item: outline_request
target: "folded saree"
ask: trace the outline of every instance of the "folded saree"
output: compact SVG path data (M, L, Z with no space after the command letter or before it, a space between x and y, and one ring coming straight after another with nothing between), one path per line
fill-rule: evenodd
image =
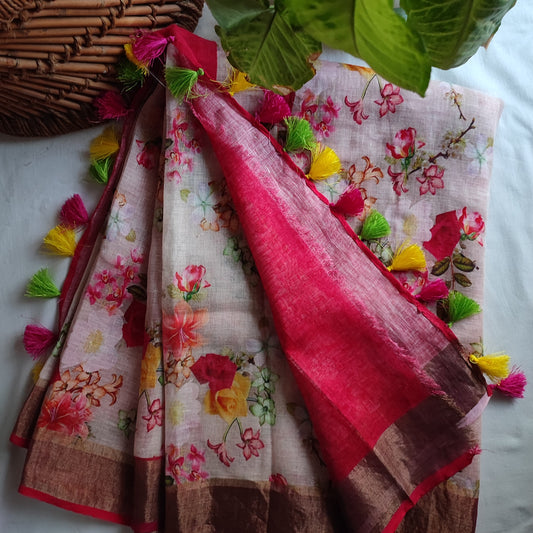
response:
M20 492L66 508L131 526L135 532L312 532L474 531L478 487L479 419L489 397L478 365L482 335L478 304L482 299L483 236L493 138L500 110L499 101L461 87L432 83L425 98L404 92L363 68L323 62L317 66L317 75L299 91L284 100L253 87L232 96L223 82L230 69L215 45L174 27L160 33L172 41L167 50L167 80L181 68L197 74L197 81L185 101L160 87L140 103L137 117L128 119L114 172L76 255L63 291L60 310L62 338L47 361L17 423L11 440L29 447ZM290 151L290 119L281 115L283 106L299 125L304 118L318 145Z

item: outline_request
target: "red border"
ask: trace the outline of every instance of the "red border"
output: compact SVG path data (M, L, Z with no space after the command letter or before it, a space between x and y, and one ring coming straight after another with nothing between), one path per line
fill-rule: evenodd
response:
M478 447L470 450L426 479L418 485L409 497L409 499L404 501L393 515L386 527L382 531L382 533L394 533L402 521L408 511L415 506L418 501L426 494L444 480L448 479L471 463L475 455L480 453Z
M15 445L24 448L28 448L30 444L30 439L20 437L14 433L12 433L9 438L9 441Z

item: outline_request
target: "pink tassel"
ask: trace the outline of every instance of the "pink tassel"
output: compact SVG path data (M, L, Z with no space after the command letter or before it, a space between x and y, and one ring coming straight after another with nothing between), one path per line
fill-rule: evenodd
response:
M348 216L356 216L360 214L364 208L364 200L359 189L353 185L350 185L339 198L336 203L330 204L330 208L335 212Z
M86 225L89 219L87 211L79 194L75 194L65 202L60 211L59 218L62 225L72 228L77 228Z
M97 109L100 120L117 119L127 115L130 111L120 93L113 91L106 91L95 100L94 104Z
M442 279L438 279L426 284L416 296L417 299L423 302L430 303L435 302L439 300L444 299L448 296L449 290L445 283Z
M168 42L172 42L174 38L172 36L168 38L160 35L156 32L152 33L145 33L133 41L132 46L133 55L142 63L149 64L155 59L163 54L167 46Z
M261 108L256 114L256 119L263 123L274 124L282 121L286 117L291 116L291 111L289 106L284 97L273 92L265 90Z
M491 395L495 389L507 396L515 398L523 398L526 385L527 385L527 380L525 374L514 367L509 375L509 376L503 379L498 384L489 384L487 387L489 395Z
M32 357L35 361L37 359L57 342L58 336L53 332L43 326L28 324L25 329L23 339L23 343L26 350Z

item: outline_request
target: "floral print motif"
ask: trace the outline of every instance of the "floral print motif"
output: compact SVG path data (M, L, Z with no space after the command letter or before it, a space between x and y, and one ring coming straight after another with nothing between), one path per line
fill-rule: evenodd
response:
M202 469L205 462L205 452L198 450L194 444L190 445L188 454L183 449L172 444L167 447L166 454L167 461L166 468L166 477L167 485L180 484L186 481L193 482L208 478L209 474Z
M306 119L311 125L315 133L316 138L319 141L330 136L335 130L333 122L337 118L340 107L335 104L330 96L327 96L326 101L322 103L319 97L309 90L306 90L303 95L303 100L300 106L300 110L296 116Z
M159 161L161 142L161 138L155 139L144 142L140 140L136 140L136 144L141 150L138 154L136 159L137 163L147 169L151 169L155 168Z

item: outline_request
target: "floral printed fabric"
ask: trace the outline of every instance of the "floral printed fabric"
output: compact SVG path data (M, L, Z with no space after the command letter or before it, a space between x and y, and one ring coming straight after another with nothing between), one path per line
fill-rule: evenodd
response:
M404 514L390 483L380 484L368 474L397 458L388 443L400 440L399 412L409 426L409 403L426 397L425 389L438 390L438 371L422 377L421 362L391 362L391 367L359 368L353 360L344 372L356 382L389 384L391 390L417 384L405 406L399 406L394 392L390 394L391 413L386 412L388 394L382 394L382 412L375 413L377 437L388 427L380 441L361 446L375 449L353 468L352 458L359 435L343 440L343 420L332 410L328 435L314 429L300 388L313 395L299 367L283 353L278 335L283 318L278 301L269 303L262 281L298 277L299 264L283 272L283 252L273 272L259 271L252 250L283 249L283 243L269 242L268 228L277 224L264 210L255 235L240 220L251 215L242 198L234 203L219 160L225 156L197 119L211 105L208 97L193 104L179 103L167 93L165 112L159 92L141 115L98 251L87 270L86 281L65 341L51 360L59 365L36 385L47 392L39 413L20 491L71 509L130 525L137 531L393 531L397 526L407 531L452 531L473 531L478 482L476 463L430 491L398 526ZM315 78L294 95L291 114L308 120L319 142L336 150L343 170L316 185L317 193L334 205L346 190L358 189L363 207L358 215L343 222L358 234L370 213L380 211L391 227L390 235L368 239L365 244L387 268L401 248L416 242L424 252L427 268L392 272L402 289L450 323L447 294L456 291L482 304L483 246L491 149L501 104L489 97L458 87L433 82L425 99L399 89L364 68L322 62ZM369 300L360 319L396 312L382 295L377 266L362 274L344 271L345 265L332 253L330 270L338 277L338 290L358 277L361 302ZM460 427L469 429L466 441L452 430L470 463L479 441L478 417L484 400L473 385L471 399L459 398ZM322 235L322 228L338 227L308 197L306 184L301 197L290 198L291 186L278 194L300 209L293 227L309 227L309 235ZM420 347L428 367L448 353L446 341L423 337L415 324L411 333L390 322L390 331L375 333L391 340L403 338ZM460 340L474 351L483 350L480 314L452 324ZM426 479L424 456L431 451L421 447L419 472L394 471L407 493ZM235 97L251 115L259 113L265 93L253 87ZM362 394L361 405L346 406L346 413L362 419L379 404ZM447 469L448 455L437 468L437 476L424 492L460 468ZM290 154L295 164L307 173L312 159L309 152ZM328 345L319 353L323 376L334 367ZM316 312L322 308L318 296L333 293L317 276L311 286L316 287ZM455 520L425 519L445 504ZM264 124L274 138L283 143L284 124ZM61 485L48 482L59 456L62 460ZM333 474L346 506L341 513L329 477ZM352 476L366 480L358 495L348 493ZM337 256L350 239L334 241L334 233L326 233ZM402 446L407 448L423 438L412 428ZM225 80L229 67L219 54L218 77ZM300 297L291 286L282 284L287 302ZM465 372L459 361L450 360L450 369ZM154 108L164 120L163 126L153 119ZM87 482L79 479L82 469L91 473ZM312 318L313 308L296 311ZM269 168L269 160L249 163ZM232 134L237 138L251 133L243 130Z

